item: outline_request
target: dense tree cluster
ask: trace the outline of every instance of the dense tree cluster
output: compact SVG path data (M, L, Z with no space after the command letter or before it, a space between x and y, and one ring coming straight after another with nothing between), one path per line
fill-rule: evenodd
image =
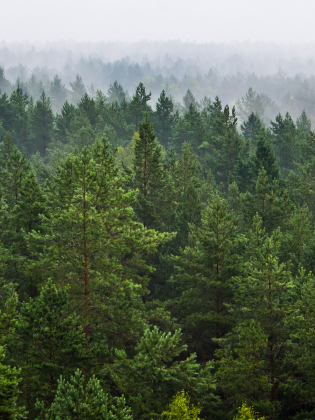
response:
M232 109L217 97L198 102L190 90L185 95L180 109L164 89L159 96L155 109L150 106L151 94L141 82L130 98L118 82L113 83L106 94L98 90L92 95L87 94L81 78L72 83L73 100L68 102L60 79L55 77L49 97L43 90L36 101L18 84L11 94L0 94L0 415L5 419L142 419L177 418L231 419L235 418L310 419L315 417L314 360L315 332L315 251L314 218L315 136L306 110L295 122L288 111L285 115L277 114L268 125L264 117L265 102L251 89ZM51 103L61 110L54 112Z

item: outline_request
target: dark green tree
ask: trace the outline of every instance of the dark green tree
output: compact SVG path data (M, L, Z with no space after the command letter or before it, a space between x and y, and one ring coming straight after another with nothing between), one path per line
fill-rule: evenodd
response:
M34 406L37 398L42 399L46 407L52 403L57 387L57 383L60 375L67 379L72 375L79 366L83 367L88 355L85 350L86 345L81 324L77 316L69 311L69 288L61 288L56 286L49 280L42 289L38 297L27 302L22 302L19 320L17 327L18 341L17 346L20 352L19 357L23 373L23 394L22 399L34 419Z
M163 162L161 152L161 147L158 143L150 121L147 114L144 120L140 125L139 130L139 136L136 140L134 152L133 169L135 175L134 186L139 191L135 208L137 216L142 223L144 227L152 227L157 220L159 208L159 201L163 192L163 181L164 177L163 170Z
M172 120L172 114L174 107L173 102L171 98L167 96L165 90L163 90L160 95L160 96L156 105L156 112L158 120L158 131L160 140L162 145L166 146L170 132Z
M54 401L47 410L42 402L38 402L36 406L40 413L36 420L53 420L57 419L78 420L132 420L131 410L125 404L125 398L117 398L112 406L109 395L104 392L99 381L93 376L88 382L79 370L67 382L61 375L58 385L57 393Z
M32 152L39 151L44 158L46 155L46 150L51 140L52 136L54 118L49 98L47 98L45 92L43 92L38 102L37 101L32 113L31 124Z
M151 98L151 91L148 95L142 82L140 82L136 89L136 91L132 98L132 100L129 105L130 112L132 117L132 120L135 125L135 131L138 131L139 123L143 118L146 111L147 112L151 110L151 109L147 104L148 100L149 102Z

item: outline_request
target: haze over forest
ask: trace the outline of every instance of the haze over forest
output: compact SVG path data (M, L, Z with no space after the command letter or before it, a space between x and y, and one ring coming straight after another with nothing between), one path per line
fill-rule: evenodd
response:
M153 104L163 89L179 103L189 88L199 102L206 96L213 99L217 94L224 103L231 106L247 92L250 87L258 94L262 94L266 109L264 117L267 123L280 112L285 114L288 110L295 119L305 109L313 122L315 115L315 50L313 44L284 45L280 44L249 41L231 44L221 43L213 43L199 44L195 42L169 41L143 41L134 43L118 42L88 42L60 41L33 44L29 43L8 43L0 42L0 64L10 85L0 87L2 91L11 94L18 82L36 101L44 89L48 95L55 76L59 77L67 92L67 99L71 102L71 84L79 73L87 91L92 97L98 89L106 94L110 85L117 81L131 97L137 85L142 81L148 90L152 92Z

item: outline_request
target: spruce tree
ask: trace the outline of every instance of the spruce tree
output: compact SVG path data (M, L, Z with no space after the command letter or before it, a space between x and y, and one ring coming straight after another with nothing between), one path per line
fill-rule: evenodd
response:
M49 280L42 288L39 296L27 302L23 302L20 309L20 314L17 326L18 341L16 345L20 353L18 357L23 371L23 394L22 398L29 412L34 416L34 406L37 398L43 400L46 406L53 402L58 380L61 374L65 378L69 378L79 366L83 367L87 360L86 345L80 321L76 315L71 313L69 309L69 288L59 288Z
M153 227L157 220L158 216L158 207L159 201L163 192L163 181L164 177L163 170L163 164L161 152L161 147L158 143L150 121L147 114L144 120L140 125L139 130L139 136L136 140L134 152L133 169L135 175L134 188L139 190L135 210L139 219L143 224L144 227Z
M254 163L254 172L257 176L262 167L266 171L268 178L271 181L279 178L279 168L277 164L275 154L272 147L270 142L266 138L266 134L264 129L262 129L259 136L255 153L253 161Z
M227 310L227 305L233 303L233 288L232 276L238 274L240 261L237 252L242 240L238 235L238 221L233 211L228 210L228 203L218 195L214 195L208 204L207 208L201 212L201 227L190 225L190 243L179 255L173 257L175 268L175 275L170 281L172 286L173 298L168 303L174 317L178 319L183 330L184 335L192 350L196 351L201 360L210 360L213 356L216 345L212 342L214 338L218 339L224 336L231 328L233 321Z
M65 101L67 96L67 92L65 87L62 83L62 79L57 76L59 75L55 75L53 80L50 84L50 88L49 90L50 96L52 103L52 108L53 108L55 112L60 112L61 109Z
M45 92L43 92L40 98L37 102L32 113L31 126L32 148L33 152L39 151L44 158L46 155L46 150L51 140L52 135L53 125L54 118L50 103L50 99L46 97Z
M226 353L219 351L217 354L220 360L219 376L223 379L221 385L231 392L231 396L239 402L246 400L271 417L276 419L275 414L279 409L278 389L279 383L285 375L285 367L282 361L282 356L289 344L290 332L286 321L292 312L292 302L294 295L294 285L289 264L280 262L280 256L282 236L279 229L268 236L262 226L262 220L256 215L251 232L250 232L247 257L242 275L234 278L236 304L232 313L243 324L236 328L232 334L241 334L236 347L235 354L232 348ZM249 382L253 385L244 387L245 377ZM242 339L243 334L246 338Z
M85 86L84 86L82 77L78 74L77 74L74 82L70 82L70 86L72 90L71 94L72 102L75 105L80 101L82 97L86 92Z
M150 111L150 107L146 104L151 98L151 92L147 94L144 86L142 82L140 82L136 89L135 96L134 94L131 103L130 101L129 107L132 118L132 120L135 125L135 130L137 133L139 126L139 121L143 120L144 113Z
M166 96L165 90L163 90L160 95L156 104L156 112L158 119L159 123L159 127L160 139L162 145L166 146L170 132L171 125L172 119L172 114L174 107L173 103L172 98Z
M241 126L241 130L246 140L250 140L255 144L261 130L261 122L257 115L253 113L251 113L246 121L245 120Z

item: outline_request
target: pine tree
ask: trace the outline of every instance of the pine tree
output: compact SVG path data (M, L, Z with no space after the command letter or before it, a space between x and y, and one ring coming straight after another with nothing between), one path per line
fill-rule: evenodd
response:
M172 120L172 114L174 107L173 103L172 98L166 96L165 90L163 90L160 95L160 96L156 105L156 113L158 118L159 124L160 140L162 145L166 146L170 131Z
M11 83L5 78L4 73L4 68L0 66L0 91L3 93L8 93L9 88L11 87Z
M270 142L266 139L266 135L264 129L260 133L258 140L255 154L254 159L254 171L257 176L262 167L265 170L269 180L278 179L279 177L279 168L276 162L276 158Z
M3 276L6 281L12 281L18 284L21 295L25 293L30 294L36 293L36 285L39 280L36 275L30 276L27 272L27 266L33 262L37 257L30 254L27 243L27 235L34 229L42 232L41 223L41 214L47 214L46 199L31 168L30 164L23 154L10 144L10 135L8 134L5 139L5 146L3 150L4 166L0 174L0 178L2 182L2 198L3 202L2 213L2 227L0 237L3 244L8 253Z
M69 288L58 288L49 280L42 289L38 297L27 302L22 302L19 320L17 327L18 341L17 346L20 352L19 357L23 372L23 399L30 413L34 414L34 406L37 398L44 399L45 406L52 403L57 386L57 382L61 374L65 378L69 378L74 371L85 363L88 355L85 351L85 342L80 321L76 315L69 313Z
M18 85L15 91L13 91L10 97L10 103L12 106L13 113L12 122L12 127L15 140L19 147L27 150L28 145L29 129L28 124L27 109L29 102L28 96L18 84Z
M124 340L125 334L116 333L121 329L131 334L143 327L144 317L141 298L147 293L147 275L151 270L144 261L144 255L155 251L158 244L168 240L173 236L146 230L141 223L135 221L131 205L135 197L135 192L125 190L127 180L118 176L113 155L110 151L108 141L104 138L95 143L91 150L85 149L79 154L68 156L64 163L57 168L57 172L50 184L48 195L54 207L51 218L43 221L49 232L45 236L32 232L33 244L32 252L37 253L40 248L42 257L37 269L48 277L52 277L57 284L70 284L70 303L81 318L86 338L92 333L94 337L101 337L102 328L107 326L107 340Z
M96 122L97 118L97 112L95 100L91 98L85 93L82 97L78 104L78 108L88 119L91 126L94 126Z
M20 381L20 376L21 372L15 368L11 368L10 366L3 364L3 360L5 356L4 352L4 348L0 346L0 418L9 420L26 419L26 413L23 407L19 407L17 402L19 394L18 386Z
M88 382L79 370L67 382L61 377L58 383L57 393L54 401L48 409L45 408L43 403L38 402L36 406L40 413L36 420L53 420L57 419L78 420L132 420L131 410L126 406L124 397L116 398L115 404L111 405L109 395L104 392L99 381L93 376Z
M61 113L57 115L55 121L56 125L55 132L56 139L62 142L66 142L67 132L70 128L70 125L75 113L75 107L67 101L63 104L63 105L61 109Z
M181 390L190 390L191 397L198 401L210 411L216 406L216 400L213 394L215 386L210 370L212 366L211 362L207 363L202 370L197 362L195 354L177 360L180 354L185 355L187 346L182 344L181 334L178 330L173 334L160 332L156 326L151 330L147 328L136 348L134 357L128 357L125 351L117 351L117 361L110 369L111 376L119 392L125 394L128 402L136 418L143 419L147 418L158 419L171 399Z
M292 211L294 210L293 204L290 198L288 191L280 186L279 182L276 178L271 182L266 171L263 167L259 172L254 192L250 193L249 191L241 195L241 202L243 218L245 225L251 224L254 217L257 213L262 219L263 226L268 233L279 227L285 229Z
M250 140L255 144L259 135L261 131L261 122L257 115L253 113L251 113L248 118L246 122L245 120L241 126L241 130L246 140Z
M239 258L237 254L242 238L238 237L237 226L237 219L232 211L228 210L228 203L218 195L214 195L202 214L200 227L190 226L190 245L183 250L180 255L173 257L176 270L176 274L170 281L173 286L173 300L168 301L173 316L179 320L186 340L192 350L196 351L201 360L212 360L215 345L212 340L223 337L230 329L233 322L227 310L227 305L233 302L232 276L237 275L239 268Z
M126 94L122 86L116 81L112 84L114 85L110 84L110 86L108 90L108 101L111 102L118 102L120 105L122 102L125 98Z
M32 75L28 82L27 83L27 91L28 95L35 100L39 100L40 97L44 90L44 86L41 80L38 81L35 75L33 73Z
M50 84L50 88L49 91L53 109L57 112L60 112L65 101L67 96L67 92L65 87L62 83L61 77L60 79L57 74L56 76L55 74L54 79Z
M288 379L283 385L285 392L284 406L286 413L289 413L296 418L313 418L315 413L315 397L313 384L314 370L314 347L315 343L314 324L315 283L314 274L308 273L301 267L294 281L297 298L293 305L291 316L288 320L288 327L290 330L290 351L286 352L282 362L286 369Z
M136 141L134 150L133 169L135 175L134 188L139 190L138 196L135 209L138 217L145 227L152 227L158 217L158 205L160 196L163 191L163 165L161 151L161 147L158 143L148 116L146 115L145 120L140 124L139 131L139 137Z
M218 351L221 366L222 386L230 387L231 395L240 402L246 400L259 409L274 418L274 412L279 409L277 393L279 382L285 373L284 366L281 362L282 355L289 343L290 332L286 321L292 312L292 299L294 295L294 286L289 264L280 262L280 255L282 235L278 229L268 236L262 227L262 220L256 215L250 234L248 248L248 256L242 275L233 280L236 287L235 297L236 303L232 314L245 324L236 328L233 333L240 334L239 344L235 347L236 357L231 353L224 354ZM244 377L251 378L252 386L244 387ZM242 334L248 337L242 340ZM249 351L250 347L254 351ZM256 368L261 372L256 372Z
M41 96L39 101L37 101L32 114L31 129L31 136L33 141L32 148L33 151L39 151L44 158L46 155L46 150L48 146L52 136L53 124L54 118L50 103L50 99L46 97L45 92L43 92Z
M294 168L293 161L298 161L301 153L300 146L298 140L298 135L297 130L293 121L289 113L287 112L284 119L280 113L276 117L276 122L271 122L271 128L274 136L275 142L274 140L277 156L280 162L280 166L288 170Z
M175 195L176 207L176 217L174 229L177 233L176 239L177 245L177 253L180 247L184 248L187 244L189 232L189 224L194 224L195 226L199 226L201 222L201 204L199 194L200 183L198 179L197 172L198 162L197 157L193 152L191 145L185 142L182 147L182 156L178 159L172 172L175 183L175 187L176 191Z
M135 130L137 133L139 126L139 121L143 120L144 113L150 111L150 107L146 104L151 98L151 91L148 95L142 82L140 82L136 89L135 96L134 94L131 103L130 101L129 108L131 113L132 119L135 125Z
M237 101L238 114L239 114L242 120L246 120L253 112L258 118L262 119L264 114L264 110L262 102L260 96L250 87L248 91L244 97Z
M184 97L183 98L184 105L185 107L185 111L188 112L189 112L190 106L193 105L194 109L198 111L199 107L199 105L196 100L190 89L188 89Z
M84 86L82 77L81 77L78 73L74 82L70 82L70 86L72 90L71 95L72 99L72 103L76 105L81 99L82 97L86 92L85 86Z

